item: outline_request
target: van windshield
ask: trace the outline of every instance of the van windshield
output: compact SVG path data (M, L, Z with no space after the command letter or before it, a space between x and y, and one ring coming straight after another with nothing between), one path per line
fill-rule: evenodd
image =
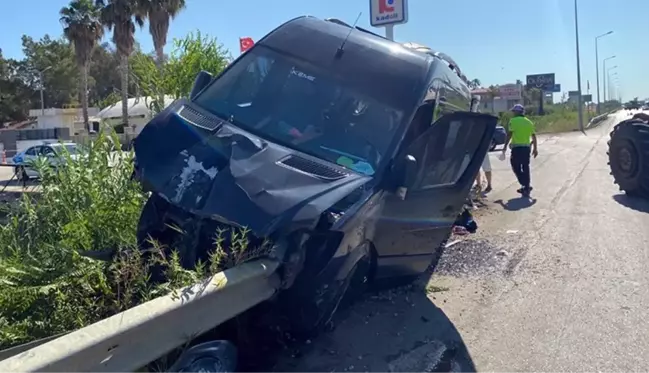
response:
M404 110L389 102L379 93L371 94L358 87L350 86L342 79L322 68L281 54L260 45L248 52L224 74L217 79L194 100L197 105L263 138L368 175L374 174L386 152L404 116Z

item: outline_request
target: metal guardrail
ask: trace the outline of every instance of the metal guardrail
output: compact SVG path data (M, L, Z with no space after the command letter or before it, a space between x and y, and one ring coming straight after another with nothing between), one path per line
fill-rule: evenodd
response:
M246 263L219 273L204 282L155 299L81 329L8 358L0 362L0 372L40 372L45 371L66 372L124 372L138 370L192 339L266 300L275 294L280 285L280 278L275 272L278 266L278 261L264 259Z
M606 113L592 118L588 123L586 127L587 128L589 128L595 124L597 124L601 122L606 119L609 115L614 113L619 110L616 109L616 110L611 111Z
M38 346L56 339L69 333L61 333L59 334L37 340L20 345L4 350L0 351L0 361L4 360L28 350L29 350Z

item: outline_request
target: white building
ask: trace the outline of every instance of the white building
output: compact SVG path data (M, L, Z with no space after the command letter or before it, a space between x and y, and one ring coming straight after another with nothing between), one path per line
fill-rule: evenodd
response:
M510 110L514 105L523 103L523 98L522 93L523 89L523 85L514 83L496 86L496 90L492 92L487 88L480 88L472 90L472 94L480 96L480 111L486 113L492 113L496 114Z
M131 128L124 130L137 135L151 119L155 114L150 108L152 100L152 97L139 97L135 98L129 98L127 103L128 107L129 124ZM119 101L114 104L101 110L100 112L95 115L101 122L102 126L114 127L122 123L122 102ZM165 96L165 108L171 104L175 99L171 96Z
M38 109L30 110L28 116L37 118L36 124L31 126L31 128L43 129L68 128L71 134L75 134L85 131L83 120L82 108L68 107L66 108L50 108L42 110ZM96 115L99 111L99 109L95 107L88 107L88 115L91 116Z

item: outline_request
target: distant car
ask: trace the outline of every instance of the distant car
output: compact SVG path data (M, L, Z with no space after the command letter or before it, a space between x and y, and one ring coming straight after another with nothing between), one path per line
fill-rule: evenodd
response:
M505 128L502 126L496 126L496 130L495 130L489 150L491 151L495 150L498 145L504 145L507 136Z
M16 177L20 180L26 180L39 177L38 172L31 167L31 162L41 157L46 158L51 165L56 166L60 163L62 159L59 155L63 154L66 149L72 158L76 158L78 155L78 148L76 143L54 143L52 144L45 144L33 146L15 155L12 159L15 166L14 170Z

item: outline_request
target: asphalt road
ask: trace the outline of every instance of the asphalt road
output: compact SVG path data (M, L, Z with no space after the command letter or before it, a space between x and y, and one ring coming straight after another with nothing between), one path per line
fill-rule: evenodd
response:
M289 349L279 360L276 370L315 371L636 371L649 368L649 259L649 202L631 200L619 192L610 175L606 155L608 135L614 123L629 117L626 112L620 112L585 134L578 132L540 137L539 156L532 164L533 200L525 201L514 192L518 187L508 163L497 159L497 152L491 153L494 170L494 190L488 197L488 207L477 211L479 232L449 247L434 274L420 286L368 297L340 315L336 328L297 349Z

